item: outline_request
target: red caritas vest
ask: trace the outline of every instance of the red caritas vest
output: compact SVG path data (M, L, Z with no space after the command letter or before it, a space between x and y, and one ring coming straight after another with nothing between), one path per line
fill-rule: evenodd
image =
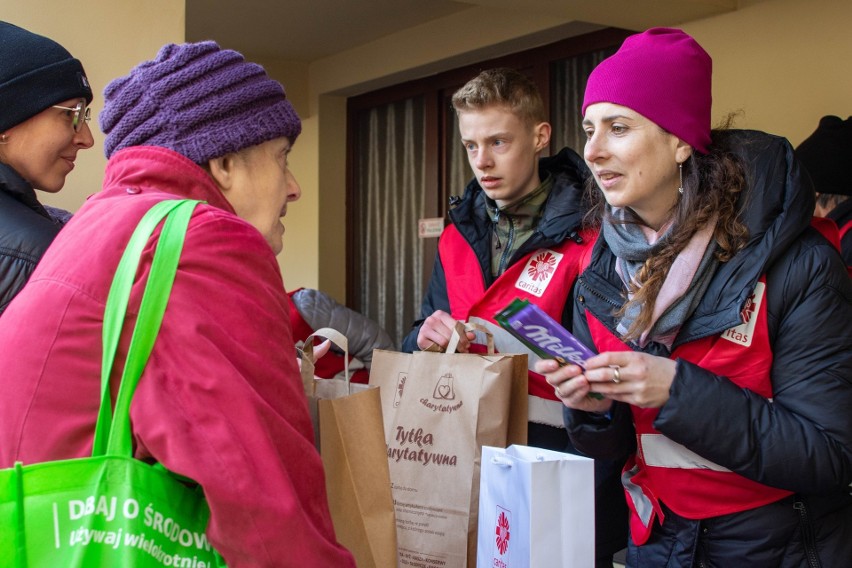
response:
M596 234L589 232L580 233L584 242L580 244L567 239L558 245L533 251L513 264L486 289L479 262L472 249L453 224L444 229L439 242L439 253L446 277L446 288L452 317L464 322L475 316L496 324L493 316L516 298L526 299L536 304L557 321L561 321L565 304L579 271L579 260L583 251L593 246ZM540 374L529 371L529 393L533 396L561 403L555 396L553 387L548 384Z
M637 454L628 461L622 476L628 503L631 510L631 536L638 546L649 538L655 516L662 524L664 517L658 501L663 501L675 513L688 519L701 519L748 510L782 499L792 493L753 481L705 459L661 434L653 425L660 409L644 409L631 406L637 439ZM721 334L678 346L671 354L672 359L683 359L767 398L773 397L770 376L772 354L768 333L766 309L762 306L765 295L765 281L762 277L743 313L744 323ZM615 336L599 321L587 312L590 333L599 352L630 350L628 346Z

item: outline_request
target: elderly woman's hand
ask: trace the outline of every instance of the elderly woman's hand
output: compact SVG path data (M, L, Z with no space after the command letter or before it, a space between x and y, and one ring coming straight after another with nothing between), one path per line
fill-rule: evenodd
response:
M327 354L330 349L331 345L331 341L328 339L326 339L320 343L313 348L313 352L314 360L315 361ZM297 357L297 363L301 371L301 365L302 361L301 357Z

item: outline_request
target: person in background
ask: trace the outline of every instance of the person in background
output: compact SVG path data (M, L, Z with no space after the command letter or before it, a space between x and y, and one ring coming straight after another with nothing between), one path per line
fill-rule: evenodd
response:
M677 29L654 28L627 38L618 51L595 68L588 81L582 108L587 139L583 155L594 176L589 188L593 220L601 229L587 268L579 277L574 298L574 335L600 353L585 362L585 370L573 364L557 369L551 360L537 364L566 406L566 426L576 447L594 457L629 456L622 478L631 516L628 567L693 566L807 567L847 565L852 554L852 336L847 332L852 313L852 285L837 251L810 225L815 198L787 140L757 131L711 130L711 58L692 37Z
M291 319L294 339L297 347L301 347L306 339L318 329L328 327L336 330L347 338L349 357L349 367L352 382L367 384L374 349L391 350L395 347L390 336L378 323L359 313L339 303L333 298L320 290L308 288L300 288L288 293L292 304ZM343 351L331 344L330 352L318 358L315 364L315 375L322 378L343 377L345 366Z
M433 344L446 348L456 322L477 321L492 330L498 352L528 352L495 324L494 315L517 297L533 302L570 330L572 310L568 299L579 269L580 257L593 241L593 233L582 232L581 221L585 210L581 199L588 171L579 155L567 147L553 157L540 157L550 142L551 129L540 93L533 82L517 70L502 68L483 71L455 93L451 101L458 116L460 135L476 178L469 183L462 197L451 200L450 223L440 237L437 260L421 308L421 316L402 343L403 352L429 348ZM619 478L622 462L597 461L596 466L596 545L597 565L611 567L613 554L626 546L626 511L621 494ZM562 423L562 406L541 375L530 372L528 445L560 451L573 451ZM472 336L461 339L459 351L471 350Z
M336 541L328 506L323 472L297 364L290 323L290 305L275 256L283 249L284 227L280 219L302 192L287 164L302 124L280 84L238 53L209 42L165 45L153 60L142 63L107 86L100 120L108 162L102 191L90 198L58 235L27 285L0 319L0 468L90 455L100 396L101 342L104 306L119 258L140 218L158 201L180 198L201 199L191 218L177 272L161 328L130 407L135 456L193 480L202 487L211 511L207 537L230 567L354 566L353 556ZM133 321L123 331L111 380L118 381ZM138 312L144 277L132 289L128 312L131 320ZM151 246L144 251L138 274L147 274L152 259Z
M852 268L852 202L849 198L852 194L852 182L849 178L846 166L852 163L852 116L844 120L836 116L824 116L820 121L816 130L795 149L796 158L805 168L813 181L816 192L816 203L814 215L834 221L839 231L841 253L848 267Z
M47 248L70 216L67 212L41 205L34 190L55 193L61 190L80 150L91 148L94 142L88 123L93 94L81 62L55 41L6 22L0 21L0 156L0 315L24 286Z

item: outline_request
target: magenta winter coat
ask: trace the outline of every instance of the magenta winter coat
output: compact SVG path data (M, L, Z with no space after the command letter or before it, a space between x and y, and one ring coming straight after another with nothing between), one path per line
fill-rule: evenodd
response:
M321 460L314 448L311 424L299 376L289 321L290 307L273 252L258 231L238 217L208 175L185 157L163 148L139 147L118 151L108 163L103 191L90 198L54 241L27 285L0 319L0 467L89 455L99 401L102 314L113 272L138 219L156 202L181 196L205 201L193 214L162 328L132 404L131 415L137 458L158 460L170 470L194 479L203 486L212 513L207 535L231 566L355 566L350 554L336 542L328 508ZM142 292L136 285L127 315L134 318ZM130 334L124 333L115 367L121 369ZM152 258L148 247L142 259L146 274Z

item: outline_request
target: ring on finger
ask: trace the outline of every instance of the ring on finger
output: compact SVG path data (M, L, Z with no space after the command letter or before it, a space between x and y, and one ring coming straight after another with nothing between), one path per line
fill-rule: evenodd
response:
M620 375L620 371L618 366L614 366L613 369L613 375L612 382L617 384L621 382Z

